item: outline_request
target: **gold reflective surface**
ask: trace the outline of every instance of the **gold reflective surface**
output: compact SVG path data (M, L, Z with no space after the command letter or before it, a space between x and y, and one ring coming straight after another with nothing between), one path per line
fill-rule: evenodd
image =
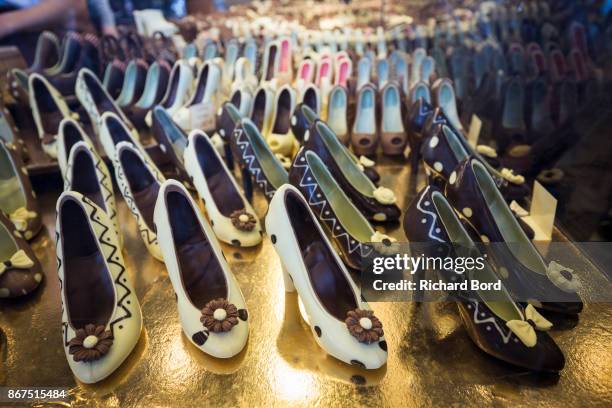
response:
M556 318L552 335L566 355L566 368L558 375L537 375L502 363L481 352L469 339L453 304L372 303L372 307L383 322L389 351L388 364L379 370L369 371L345 364L329 356L319 348L299 313L296 294L285 295L279 261L268 238L256 249L244 250L223 246L247 301L251 331L247 347L241 354L227 361L209 357L194 347L182 333L176 309L173 290L163 264L148 255L129 211L117 193L119 217L125 240L124 256L142 306L144 329L139 342L132 354L111 377L93 386L76 383L67 363L61 340L59 286L54 252L55 194L44 194L40 197L46 227L32 245L44 267L45 279L38 291L24 299L0 302L0 386L49 386L70 388L71 400L65 405L80 406L142 407L265 406L449 406L612 406L612 307L608 304L587 304L579 319ZM388 162L380 166L382 184L395 189L401 209L415 190L407 166ZM255 208L262 218L267 206L260 194L256 192ZM399 224L387 228L387 233L401 240L406 240Z

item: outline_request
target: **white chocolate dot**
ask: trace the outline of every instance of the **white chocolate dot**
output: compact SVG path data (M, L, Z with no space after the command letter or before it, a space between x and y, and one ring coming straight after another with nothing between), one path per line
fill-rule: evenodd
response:
M83 341L83 346L88 349L90 349L96 346L98 342L98 338L94 335L88 335Z
M305 142L309 140L309 130L306 130L304 134L304 140Z
M439 141L438 137L435 136L431 138L429 145L430 148L434 148L438 145Z
M248 222L249 220L249 219L248 215L244 214L242 214L239 216L239 220L242 222Z
M291 119L291 125L294 126L296 125L297 121L297 120L296 116L292 116Z
M361 317L363 318L360 318L359 323L362 328L366 330L370 330L372 327L372 322L369 318L365 317Z
M219 308L215 310L213 314L214 319L218 321L223 321L227 316L227 312L226 310L222 308Z
M425 224L427 222L426 218L422 218L421 221L421 223Z
M435 162L433 166L434 168L437 172L441 172L443 170L443 166L442 163L438 162Z
M386 214L382 213L376 213L375 215L374 213L373 219L376 221L385 221L387 217L386 218Z
M42 278L42 275L39 273L38 273L34 275L34 280L37 282L41 282Z
M449 184L453 185L455 183L457 176L455 171L453 171L450 176L449 179Z
M485 235L481 235L481 237L480 237L482 242L485 243L489 243L490 241L490 239Z
M224 137L225 135L225 131L222 127L219 131L219 134Z
M464 207L462 211L465 216L469 218L470 217L471 217L473 213L471 208L467 207Z

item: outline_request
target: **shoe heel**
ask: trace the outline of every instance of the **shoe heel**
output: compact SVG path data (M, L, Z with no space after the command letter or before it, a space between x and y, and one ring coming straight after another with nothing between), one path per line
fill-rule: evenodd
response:
M241 171L242 180L244 192L246 199L250 202L252 202L253 196L253 186L251 176L249 172L246 168L242 168Z
M295 287L293 283L293 281L287 269L284 264L281 263L281 265L283 273L283 278L285 290L287 292L295 292Z

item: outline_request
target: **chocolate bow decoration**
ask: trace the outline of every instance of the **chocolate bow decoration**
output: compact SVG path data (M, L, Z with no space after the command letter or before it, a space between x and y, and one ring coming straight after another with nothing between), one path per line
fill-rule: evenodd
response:
M36 212L27 210L25 207L20 207L8 216L13 223L18 231L22 232L27 230L28 226L28 221L36 217L37 213Z
M525 316L524 320L513 320L506 322L506 326L518 337L525 346L530 347L534 347L537 342L537 335L535 331L536 329L540 331L547 331L552 327L552 323L539 314L533 306L530 303L525 310Z
M20 248L16 253L12 255L10 259L2 262L0 265L0 277L7 269L26 269L31 268L35 263L29 258L24 250Z

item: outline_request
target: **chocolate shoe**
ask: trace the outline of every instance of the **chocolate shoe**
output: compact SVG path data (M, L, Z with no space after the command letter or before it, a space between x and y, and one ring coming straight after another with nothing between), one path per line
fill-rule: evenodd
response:
M66 170L68 166L68 160L72 147L77 143L82 141L91 146L93 146L92 141L82 128L78 122L71 118L66 118L60 123L59 128L57 144L57 157L59 168L65 182L66 178Z
M381 113L380 136L380 141L384 155L399 155L403 153L405 145L407 141L407 137L402 116L405 111L402 100L399 86L394 82L389 82L380 90L380 96L382 108Z
M395 203L396 199L395 195L390 189L383 187L376 187L368 177L364 174L359 165L349 153L345 146L341 144L331 129L324 122L317 120L311 127L305 140L304 146L305 150L310 150L316 153L327 167L344 192L367 219L378 221L394 221L400 218L400 211Z
M66 191L60 196L57 203L56 243L58 263L58 275L60 282L62 341L68 363L75 376L84 383L95 383L107 377L116 370L136 346L142 330L142 317L140 307L121 253L112 225L105 212L90 200L75 192Z
M354 152L358 155L374 155L377 147L379 138L377 130L376 97L376 88L371 84L367 84L358 90L357 103L357 109L351 135L351 144Z
M475 290L459 291L451 293L457 301L458 310L469 336L480 349L491 356L514 365L536 371L546 371L557 372L563 368L565 360L563 354L552 338L545 332L553 326L530 305L525 309L511 298L503 285L501 290L494 293ZM404 219L404 230L409 241L423 245L417 249L437 258L455 257L464 253L473 256L482 256L464 225L457 216L455 210L449 203L441 190L434 186L426 186L411 203ZM499 279L485 260L482 269L475 268L461 274L453 270L436 270L441 281L457 283L472 280L486 283L495 283Z
M152 128L152 132L163 154L167 156L173 164L177 172L177 177L184 182L188 182L189 178L185 171L183 154L188 142L186 134L171 117L169 113L161 106L156 106L152 111L153 124Z
M447 191L448 199L459 212L461 217L484 242L505 243L492 245L489 259L506 286L515 298L532 303L539 308L567 314L576 314L582 310L582 302L575 290L564 288L555 279L551 278L551 265L546 265L542 257L523 231L485 167L481 162L473 158L467 158L449 176Z
M184 333L193 344L204 352L218 358L229 358L239 353L246 345L249 333L248 314L245 301L237 281L233 275L220 246L209 224L200 213L198 206L186 189L177 180L167 180L161 187L155 208L154 217L160 239L161 250L176 297L179 316Z
M199 195L203 201L214 232L221 241L237 246L248 247L257 245L261 242L262 230L255 211L240 190L234 178L206 134L199 130L195 130L190 133L188 146L185 152L185 166Z
M266 219L266 227L282 265L286 292L297 291L303 305L302 316L311 329L314 339L330 355L348 364L353 364L368 369L376 369L385 364L387 359L387 347L381 322L363 299L360 291L343 264L309 206L307 201L294 186L284 185L276 193L270 205L270 211Z
M249 119L243 118L236 127L232 136L234 140L231 145L234 150L234 157L242 170L242 176L245 189L245 194L249 199L252 195L252 183L258 186L262 191L268 201L272 199L275 191L284 184L288 183L288 175L283 165L269 148L255 124Z
M2 245L0 249L3 259L0 264L0 298L13 298L29 294L35 290L39 285L43 278L42 268L33 251L12 222L0 211L0 234Z
M30 183L27 170L22 161L14 145L6 145L0 142L0 210L8 215L8 217L15 226L16 230L27 240L32 239L41 230L42 226L41 216L35 194Z
M53 158L57 158L57 136L60 123L63 119L70 117L72 114L64 99L60 94L42 75L34 73L29 76L29 90L30 104L32 111L32 115L34 119L43 150L48 155Z
M350 138L348 126L348 92L346 88L337 84L331 91L329 97L327 116L327 123L344 145L348 145Z
M147 75L148 66L146 62L143 60L136 59L131 61L127 66L122 87L122 91L116 99L117 105L121 108L129 108L138 101L144 92Z
M261 86L255 91L251 112L249 116L262 135L267 135L270 131L272 117L274 109L274 93L267 86Z
M155 165L148 159L132 144L124 141L117 144L115 158L113 162L115 170L115 175L119 189L126 203L136 220L139 233L149 253L158 260L163 261L162 255L154 223L154 210L159 190L165 179Z
M296 97L294 89L288 85L284 85L277 92L275 99L274 110L272 116L270 131L266 136L266 140L269 145L271 150L286 157L292 157L296 143L296 139L292 133L290 120L296 105Z
M289 180L302 194L306 199L313 213L317 216L320 223L325 227L327 234L340 250L341 257L348 266L359 271L362 259L370 255L374 249L367 243L387 241L391 242L391 238L374 230L368 221L342 190L330 172L315 152L301 148L296 157L289 173Z

